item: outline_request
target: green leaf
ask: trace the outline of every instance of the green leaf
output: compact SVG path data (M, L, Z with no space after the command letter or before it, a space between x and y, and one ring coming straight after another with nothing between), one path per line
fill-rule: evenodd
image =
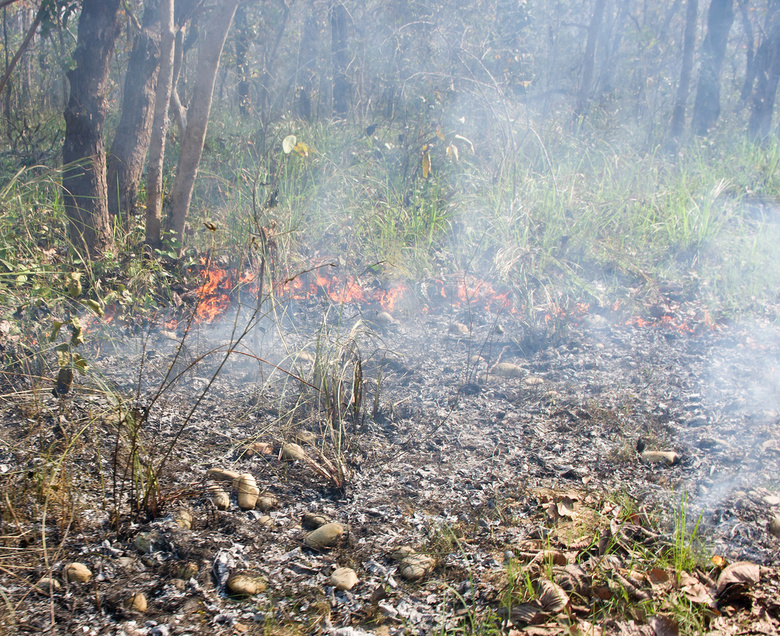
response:
M56 339L61 328L67 323L56 320L52 321L52 331L49 337L49 341L52 342Z
M74 366L83 376L89 368L89 364L83 357L78 354L74 354L72 357L72 362Z

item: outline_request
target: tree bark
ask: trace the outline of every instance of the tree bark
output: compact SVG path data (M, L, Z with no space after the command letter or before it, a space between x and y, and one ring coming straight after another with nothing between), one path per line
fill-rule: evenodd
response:
M596 0L591 20L588 29L585 51L583 62L581 83L577 103L575 109L575 122L579 122L585 114L587 110L590 97L591 87L595 62L596 45L597 45L599 31L606 4L606 0Z
M745 77L740 95L740 101L743 106L747 103L752 93L756 74L756 64L754 46L754 37L752 24L749 12L748 0L738 0L738 3L744 31L746 44L746 60Z
M251 28L248 22L246 13L247 9L245 5L241 5L237 10L235 19L236 31L235 43L236 59L236 71L239 79L236 90L237 99L239 112L243 118L247 118L250 113L251 101L250 90L248 57L251 35Z
M73 55L76 65L68 74L71 87L69 101L64 113L66 128L63 150L63 162L65 166L63 174L64 204L69 223L68 232L70 241L76 249L84 248L90 256L99 256L113 249L107 205L105 144L103 131L107 108L105 96L111 56L120 30L118 15L120 0L84 0L78 27L77 45Z
M670 136L674 139L678 139L684 130L686 106L690 91L690 86L692 75L696 28L698 16L698 0L688 0L686 7L686 19L683 42L683 51L681 71L676 98L670 125Z
M144 12L142 29L135 37L127 68L121 116L109 154L107 171L108 207L111 216L117 218L122 214L128 217L136 212L137 195L151 136L151 128L155 102L155 89L159 67L160 47L160 0L147 0Z
M346 73L348 63L347 50L347 22L348 16L345 6L340 2L336 1L331 7L330 15L332 38L333 92L333 112L335 116L342 118L347 116L349 109L350 88ZM602 2L605 0L597 0Z
M701 67L692 117L692 125L695 135L706 136L720 115L720 75L729 33L734 19L733 0L711 0L708 15L708 22L707 33L703 42Z
M757 51L755 64L756 68L756 82L748 128L750 136L757 139L764 139L770 132L774 104L780 73L780 0L770 0L764 38Z
M159 249L161 245L162 192L162 178L166 136L169 127L168 108L172 91L175 38L174 15L174 0L161 0L160 9L160 61L150 142L147 181L146 219L145 230L145 243L152 250Z
M179 253L183 247L184 229L186 218L191 202L194 183L202 153L220 57L232 20L240 0L223 0L212 9L208 17L206 26L201 36L196 73L196 82L189 110L186 130L182 143L175 181L172 192L171 230L178 242Z

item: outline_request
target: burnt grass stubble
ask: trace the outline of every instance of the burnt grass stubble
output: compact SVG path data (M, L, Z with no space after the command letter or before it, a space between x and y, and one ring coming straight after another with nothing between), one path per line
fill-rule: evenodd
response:
M5 602L3 629L24 634L48 630L53 621L62 634L87 624L94 632L148 633L153 620L176 633L231 633L267 629L270 624L299 623L305 633L332 625L386 625L391 633L425 633L440 624L455 626L466 613L459 600L478 613L500 607L504 553L536 539L540 548L559 546L558 521L546 512L548 503L568 492L597 511L605 499L626 497L661 527L659 546L674 543L672 520L682 505L689 528L702 516L698 532L709 554L761 563L765 598L777 591L778 540L766 530L776 510L763 500L776 492L780 457L778 434L780 336L770 323L735 324L717 329L695 324L693 334L656 322L638 326L612 316L584 315L552 339L531 334L516 317L450 308L429 313L399 312L396 323L367 323L360 344L365 391L361 421L347 421L343 450L349 472L345 487L335 488L304 463L277 460L278 445L310 430L327 457L335 455L311 406L303 406L296 381L242 356L231 358L184 429L160 481L163 499L158 519L133 518L126 502L118 524L112 523L111 484L100 483L97 461L110 474L115 430L98 418L69 453L59 488L48 505L46 546L41 541L41 505L32 496L41 466L55 462L65 442L106 399L77 387L63 402L47 395L39 412L29 406L28 394L6 390L2 416L3 544L0 576ZM134 394L141 354L145 356L141 403L158 388L178 344L168 333L115 337L111 346L93 345L94 364L119 392ZM206 360L192 366L152 410L142 435L141 464L159 459L217 363ZM220 467L254 475L261 490L279 499L267 527L259 511L241 511L233 498L229 511L216 511L207 496L206 469ZM313 352L323 308L312 302L287 306L283 323L288 348ZM214 585L214 561L264 576L266 593L249 601L230 598ZM349 531L335 548L317 554L303 546L302 514L313 511L345 525ZM403 582L389 554L403 544L434 556L436 568L420 582ZM32 588L48 572L61 581L63 564L84 561L96 575L89 585L66 584L50 596ZM275 326L263 323L254 335L256 353L312 380L311 369L282 358ZM184 363L229 340L216 325L197 325L187 335ZM645 465L635 449L640 437L650 449L678 452L678 465ZM353 567L361 582L350 592L334 592L327 579L335 566ZM497 359L520 366L522 377L484 379L482 375ZM332 313L331 331L345 333L361 315L355 307ZM156 547L151 554L140 554L133 541L143 531L152 531ZM150 603L142 615L122 604L134 592L143 592ZM173 584L183 562L195 562L198 572L187 585ZM193 513L192 529L179 528L170 515L183 508ZM273 456L245 452L253 440L272 443ZM454 321L469 326L466 334L452 328Z

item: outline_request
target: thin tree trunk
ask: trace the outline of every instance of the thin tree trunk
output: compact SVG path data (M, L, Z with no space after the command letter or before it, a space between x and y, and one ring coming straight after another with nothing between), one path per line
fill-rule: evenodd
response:
M236 47L236 71L239 79L236 90L239 112L243 118L247 118L250 113L251 100L250 91L248 57L250 42L250 28L247 19L247 9L245 5L241 5L237 10L235 19L236 27L236 35L235 39Z
M183 61L183 50L184 46L183 37L183 30L179 27L176 32L174 51L172 87L170 101L170 107L173 112L180 136L183 138L185 134L187 126L187 108L182 104L177 88L177 84Z
M692 117L692 127L696 135L705 136L716 122L720 114L720 76L729 33L734 19L733 0L711 0L708 15L708 26L702 49L702 59L699 79Z
M756 65L754 45L754 35L751 20L748 9L748 0L738 0L738 3L744 31L746 43L746 60L745 77L740 95L740 101L742 105L746 104L753 91L753 87L756 75Z
M345 6L337 1L332 5L330 14L332 38L333 89L333 114L343 119L347 116L349 109L349 98L350 88L346 73L348 61L347 54L347 20L348 16Z
M682 63L679 84L670 125L670 136L674 139L678 139L684 130L686 106L690 91L690 86L692 75L696 29L698 14L698 0L688 0L686 7L686 20L683 41L683 50Z
M160 11L161 46L160 51L160 65L157 85L149 153L147 184L145 243L152 250L159 249L161 245L162 191L162 178L166 136L169 125L168 111L173 81L173 65L175 41L174 12L173 0L161 0Z
M151 128L155 102L155 89L159 67L160 43L160 0L147 0L144 12L142 29L135 37L127 68L121 116L109 154L107 171L108 205L110 215L116 219L123 213L127 218L136 212L136 200L151 136Z
M90 256L97 256L114 249L108 214L106 184L106 161L103 129L108 106L105 98L110 61L120 29L118 17L119 0L84 0L79 21L77 46L73 55L77 67L68 72L71 88L69 101L64 113L66 129L63 151L63 182L65 210L69 221L68 232L70 241L76 249L84 248Z
M29 46L41 21L39 13L35 18L29 29L23 42L11 61L9 65L7 62L5 73L0 81L0 93L2 93L10 76L13 72L20 59Z
M220 56L239 0L224 0L213 8L208 18L206 27L201 35L196 76L196 82L188 115L188 122L181 149L172 195L171 228L181 250L183 243L185 221L190 207L194 183L203 149L217 71L219 67Z
M606 0L596 0L591 20L588 29L579 94L575 110L575 122L579 122L586 112L588 107L590 96L595 60L596 47L600 27L606 4Z
M748 128L751 137L761 139L765 138L770 132L774 104L780 73L780 0L771 0L769 5L764 39L758 49L756 57L756 82Z

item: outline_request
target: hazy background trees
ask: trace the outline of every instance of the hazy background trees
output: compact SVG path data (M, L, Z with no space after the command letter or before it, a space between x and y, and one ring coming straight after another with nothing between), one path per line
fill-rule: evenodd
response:
M776 0L672 0L638 3L621 0L584 0L577 2L488 0L376 1L302 0L242 1L176 0L170 114L179 125L165 130L170 152L154 151L156 165L166 156L165 188L155 175L151 193L164 200L147 202L145 174L156 100L168 93L157 86L161 40L160 0L126 1L17 0L3 3L3 58L8 79L1 94L3 154L7 166L78 162L63 179L74 237L82 237L96 254L111 247L109 209L115 219L143 218L143 208L172 211L160 225L178 248L186 240L185 223L203 145L209 146L207 127L218 121L217 146L226 135L239 135L251 144L252 161L266 161L269 180L274 178L268 149L298 128L337 121L384 141L376 152L395 152L402 170L413 170L436 133L449 140L454 133L478 145L480 159L500 173L527 146L541 146L554 156L556 135L605 140L643 152L684 148L705 136L720 144L734 132L759 140L776 135L773 113L780 68L780 2ZM160 246L160 229L152 229L145 241L156 248ZM158 133L164 112L158 108ZM106 168L103 152L110 147Z

